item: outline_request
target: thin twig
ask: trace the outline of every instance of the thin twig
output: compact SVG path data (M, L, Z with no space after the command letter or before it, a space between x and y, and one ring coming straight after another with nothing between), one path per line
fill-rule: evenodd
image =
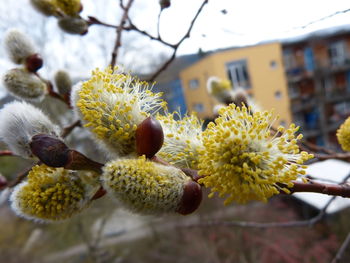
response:
M63 102L70 108L71 108L70 102L67 96L67 98L66 98L58 93L54 91L53 85L50 81L45 79L37 72L33 73L42 81L47 85L48 95L62 101Z
M201 5L196 14L192 20L188 29L185 35L179 40L177 44L174 45L173 50L174 48L173 53L169 59L149 78L148 81L153 82L161 72L163 72L171 63L175 58L176 56L177 50L184 40L190 37L190 33L194 25L194 24L205 5L208 3L208 0L204 0Z
M2 150L4 151L0 151L0 156L15 156L11 151L7 150Z
M89 26L93 25L97 25L113 28L117 29L118 27L118 26L106 23L101 21L95 17L91 16L88 16L88 20L85 21L87 22Z
M157 35L159 40L161 40L160 31L160 19L163 9L164 8L161 8L158 15L157 22Z
M235 221L221 221L219 220L195 223L180 225L180 227L202 227L225 226L240 227L253 228L262 229L271 228L275 228L298 227L303 227L307 226L310 227L314 225L323 219L326 215L326 211L331 204L336 198L338 196L331 197L321 211L314 217L310 219L306 220L300 220L285 222L275 222L263 223L257 222ZM342 184L346 183L346 181L350 178L350 174L343 179Z
M336 153L336 152L332 150L325 147L314 144L308 141L302 141L301 140L300 145L306 146L308 149L309 152L310 150L314 152L323 152L328 154L332 154Z
M350 242L350 232L349 232L346 238L337 252L335 257L333 259L331 263L338 263L341 259L344 253Z
M139 29L131 20L132 19L128 18L129 27L124 27L124 30L130 31L133 30L143 35L148 37L152 40L158 41L163 44L169 47L174 48L177 46L174 44L169 43L165 41L160 37L156 37L143 30Z
M11 188L22 182L27 176L28 174L31 170L34 165L31 165L33 166L31 166L27 168L19 174L16 177L16 178L8 183L7 187ZM35 164L36 165L41 164L41 162L39 162Z
M113 68L115 66L118 54L119 49L121 45L121 38L123 30L123 28L128 18L128 13L131 6L134 0L129 0L126 6L123 6L122 0L121 2L120 0L120 5L124 11L119 25L116 30L116 38L115 45L113 50L112 55L110 66Z
M339 160L350 161L350 153L341 153L325 154L319 154L315 153L314 156L316 158L320 160L337 159Z
M76 121L70 125L63 128L63 130L61 134L61 137L64 138L68 136L73 130L76 126L77 127L81 126L81 124L80 120L78 120Z

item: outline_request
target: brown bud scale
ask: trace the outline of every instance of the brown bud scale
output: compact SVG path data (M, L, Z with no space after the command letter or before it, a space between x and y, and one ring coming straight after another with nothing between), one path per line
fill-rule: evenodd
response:
M185 215L189 214L195 211L199 206L202 200L202 192L201 188L199 184L193 181L189 181L184 187L184 190L182 198L180 202L179 207L176 212L181 213L179 214Z
M162 127L159 121L151 117L147 117L142 123L138 125L136 132L136 150L138 155L144 155L148 158L152 158L161 148L163 144L164 140L164 135Z

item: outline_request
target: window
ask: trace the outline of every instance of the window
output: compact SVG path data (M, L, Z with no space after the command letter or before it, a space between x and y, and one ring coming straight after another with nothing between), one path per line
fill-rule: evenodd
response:
M201 103L195 103L193 106L193 110L199 113L204 111L204 105Z
M283 51L283 60L285 69L288 70L292 69L296 67L296 62L293 51L288 49Z
M346 60L346 53L345 46L345 42L341 41L331 43L328 49L328 51L330 62L331 65L335 66L344 64Z
M278 100L282 98L282 93L280 91L276 91L274 94L275 98L278 99Z
M271 60L270 63L270 68L272 69L276 69L277 67L277 62L275 60Z
M195 89L199 87L199 83L198 79L191 79L189 82L189 88L191 89Z
M247 64L245 60L240 60L238 61L231 62L227 64L226 65L227 73L230 80L234 88L241 87L245 89L249 89L250 85L249 76L247 68Z

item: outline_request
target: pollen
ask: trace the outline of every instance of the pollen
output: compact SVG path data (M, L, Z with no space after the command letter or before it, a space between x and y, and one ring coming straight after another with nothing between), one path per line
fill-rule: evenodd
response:
M148 84L137 79L128 74L120 73L117 67L113 71L110 67L103 71L97 70L93 71L91 79L81 84L74 95L77 99L73 102L77 107L85 126L88 127L98 140L103 143L105 147L112 156L117 157L125 156L136 152L135 139L137 126L151 114L154 114L164 107L164 101L160 99L161 94L152 92Z
M198 150L202 145L202 123L195 114L184 116L182 119L178 112L174 112L174 113L163 116L159 114L155 117L160 121L165 135L163 147L161 149L158 153L159 156L168 162L180 168L187 168L198 169L198 156L199 158Z
M37 165L32 168L28 175L28 180L18 185L15 189L11 196L12 206L13 210L19 215L29 219L34 219L44 221L55 221L69 218L84 208L88 202L86 199L86 193L84 185L82 181L70 171L60 168L52 168L45 165Z
M337 138L339 143L344 151L350 151L350 116L340 127L337 131Z
M184 184L190 180L181 170L174 167L161 165L147 160L143 156L136 159L122 159L109 162L105 165L102 179L104 187L109 193L120 201L125 207L134 212L145 214L154 214L170 212L175 212L179 205L184 189Z
M232 104L220 110L220 115L203 133L203 147L199 152L199 174L206 177L199 179L199 183L211 188L210 198L216 192L222 197L226 197L225 204L229 204L234 201L238 203L245 203L252 200L267 201L270 197L283 191L289 193L288 188L293 186L293 181L305 173L303 163L314 156L305 152L300 152L295 135L299 128L292 124L284 130L281 136L271 136L270 131L271 124L274 120L272 111L254 112L244 106L240 108Z

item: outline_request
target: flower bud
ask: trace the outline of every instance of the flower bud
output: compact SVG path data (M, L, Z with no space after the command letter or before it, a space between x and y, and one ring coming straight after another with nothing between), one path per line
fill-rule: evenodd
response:
M350 153L350 117L347 118L347 119L340 127L337 131L337 138L339 143L344 151L349 151Z
M82 11L82 6L80 0L57 0L59 1L55 1L56 6L65 14L68 16L74 17L75 16Z
M91 160L84 155L74 150L69 149L64 142L55 136L44 134L39 134L32 137L30 144L30 148L33 154L37 157L45 164L52 167L63 167L67 169L74 170L90 170L101 174L101 169L103 165L97 162Z
M65 166L69 158L68 153L70 149L60 140L57 137L44 134L33 135L30 145L30 148L33 154L39 158L43 163L52 167L61 167Z
M216 77L210 77L207 82L207 87L208 93L214 97L220 102L227 103L228 101L232 101L232 89L230 81L226 80L222 80Z
M135 212L145 214L155 214L171 212L178 212L182 214L187 214L193 212L199 205L201 198L201 192L194 182L188 177L180 170L172 166L166 166L146 160L144 156L137 159L120 159L107 163L104 168L102 178L103 185L107 192L122 202L126 207Z
M4 43L6 52L8 53L9 57L13 63L17 64L21 64L24 63L27 58L28 57L36 53L35 48L31 40L24 34L20 31L16 29L10 29L6 34L4 38Z
M62 168L54 168L43 165L37 165L28 173L28 180L17 185L10 197L11 207L18 215L28 219L32 219L44 222L49 222L61 220L69 218L78 213L83 209L87 207L99 187L98 185L90 183L90 180L86 181L83 176L78 175L76 172L66 170Z
M193 181L188 181L184 186L182 197L178 207L176 211L177 212L183 215L186 215L191 213L195 211L199 206L202 200L202 192L201 188L199 184Z
M136 130L136 148L138 156L144 155L148 158L152 158L161 148L163 144L164 138L162 127L159 121L151 117L147 117L143 122L141 122L138 126Z
M67 33L72 34L76 34L85 35L88 31L88 27L89 27L88 23L84 20L80 18L72 17L63 17L58 20L58 24L61 29Z
M72 86L72 81L69 75L66 71L62 70L60 70L56 72L54 78L55 84L58 90L58 91L61 95L65 95L70 94Z
M171 1L169 0L160 0L159 3L161 7L162 10L167 8L170 7L171 3Z
M35 75L29 72L24 69L17 69L17 68L8 71L3 77L3 83L5 87L9 93L17 98L26 100L31 101L41 101L44 97L47 91L47 87L45 83L39 78Z
M43 60L39 54L34 54L27 57L25 63L26 69L30 72L35 72L41 68L43 64Z
M30 0L31 3L34 8L39 12L47 16L53 16L57 15L57 8L55 4L56 1L54 0Z
M11 151L17 155L27 158L32 156L32 152L30 148L30 144L32 137L38 134L49 134L58 137L60 130L58 126L54 125L46 115L42 111L31 105L24 102L15 101L7 104L0 110L0 121L1 125L0 134L0 139L5 142Z

